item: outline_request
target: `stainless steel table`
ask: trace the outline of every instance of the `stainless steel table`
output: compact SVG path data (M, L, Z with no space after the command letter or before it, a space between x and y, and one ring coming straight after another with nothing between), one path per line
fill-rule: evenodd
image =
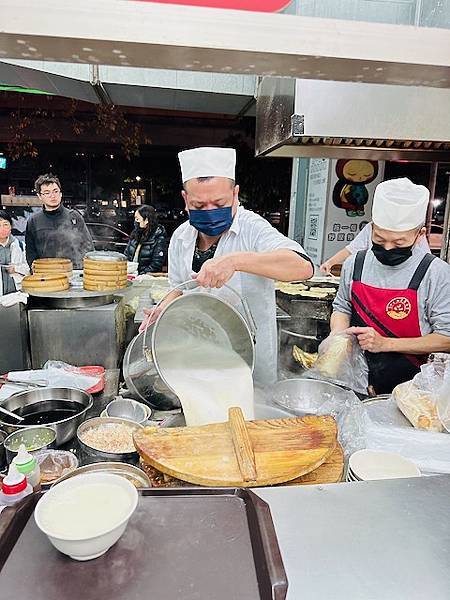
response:
M15 370L27 370L30 366L30 360L28 342L28 323L26 309L22 302L9 307L0 306L0 375Z
M122 304L115 302L108 305L88 308L68 309L30 309L28 312L32 366L35 370L41 368L47 360L59 360L79 366L86 365L101 365L108 369L114 369L118 367L123 356L125 339L126 321Z
M263 488L254 491L269 503L289 581L288 600L427 600L450 600L450 476L436 476L411 479L280 488Z

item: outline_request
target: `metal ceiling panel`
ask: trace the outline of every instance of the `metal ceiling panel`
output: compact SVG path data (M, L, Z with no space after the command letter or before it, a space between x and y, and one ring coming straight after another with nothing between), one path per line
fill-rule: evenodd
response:
M272 14L116 0L77 0L76 4L56 0L1 0L0 57L181 70L282 76L328 80L359 81L417 86L450 87L450 30L317 18L283 14Z
M379 159L440 160L450 160L450 121L446 116L450 108L450 89L342 82L305 80L292 80L281 78L264 78L258 88L256 115L256 155L302 157L300 156L342 158L353 157Z

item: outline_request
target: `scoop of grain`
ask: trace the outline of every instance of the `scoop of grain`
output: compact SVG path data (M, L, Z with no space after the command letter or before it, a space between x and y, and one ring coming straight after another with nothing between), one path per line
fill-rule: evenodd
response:
M124 424L105 424L90 428L80 434L81 441L91 447L101 451L115 453L126 453L135 451L132 436L134 429Z

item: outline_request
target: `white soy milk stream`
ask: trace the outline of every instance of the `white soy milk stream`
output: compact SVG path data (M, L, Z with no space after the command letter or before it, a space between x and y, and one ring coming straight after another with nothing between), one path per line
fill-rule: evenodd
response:
M202 315L193 316L191 312L182 325L182 335L174 329L180 326L180 322L177 318L173 324L173 335L167 335L167 342L158 347L158 363L164 365L164 377L180 399L188 427L228 421L228 411L230 407L237 406L241 408L245 418L249 420L254 419L254 398L253 381L251 369L238 353L234 351L224 330L216 323ZM208 327L210 337L199 335L199 326L203 332ZM172 342L176 339L176 345Z

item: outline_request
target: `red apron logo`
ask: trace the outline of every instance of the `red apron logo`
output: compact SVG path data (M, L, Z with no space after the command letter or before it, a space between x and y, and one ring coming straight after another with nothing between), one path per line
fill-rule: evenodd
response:
M198 6L204 7L225 9L242 10L258 12L278 12L285 8L290 4L292 0L141 0L144 1L151 1L159 3Z
M411 306L410 302L407 298L403 297L398 297L393 299L387 304L386 308L386 312L389 317L395 320L399 320L407 318L411 312Z

